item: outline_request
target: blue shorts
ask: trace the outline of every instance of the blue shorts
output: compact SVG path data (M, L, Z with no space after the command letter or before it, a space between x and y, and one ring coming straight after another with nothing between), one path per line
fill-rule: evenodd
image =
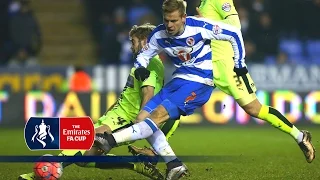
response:
M163 105L169 114L171 119L178 119L182 115L189 115L193 114L195 109L203 106L209 99L213 91L214 87L200 83L186 80L178 78L174 78L161 89L158 94L157 94L147 103L143 109L151 113L159 104Z

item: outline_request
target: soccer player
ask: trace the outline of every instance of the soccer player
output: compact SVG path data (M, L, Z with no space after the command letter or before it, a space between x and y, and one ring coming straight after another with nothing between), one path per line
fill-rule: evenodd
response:
M243 108L245 112L252 116L266 121L280 130L291 135L295 139L303 153L308 163L311 163L315 157L315 149L311 142L311 134L307 131L298 129L292 124L277 110L269 106L261 104L257 98L256 93L256 88L246 66L242 66L241 68L234 68L233 53L230 43L223 41L211 41L212 54L213 54L212 58L214 74L214 84L222 91L234 97L238 104ZM201 0L201 4L197 10L200 15L211 20L220 21L231 25L239 29L241 28L239 17L232 0Z
M183 115L189 115L193 113L196 108L200 107L207 102L211 95L214 87L212 80L213 76L211 59L212 53L210 46L210 41L218 39L228 41L232 44L234 54L235 68L240 69L245 66L244 59L245 53L242 35L240 30L229 25L220 22L210 21L203 18L192 17L186 16L186 3L182 0L165 0L162 5L163 19L163 24L159 25L151 34L148 38L147 44L138 56L135 65L136 69L134 73L136 79L143 81L150 76L150 71L146 68L151 61L153 56L163 51L167 54L176 67L176 69L173 74L173 79L164 86L157 95L150 100L139 114L152 114L142 121L136 120L139 122L121 131L111 134L106 133L96 134L95 140L95 144L107 153L114 147L124 142L146 138L158 155L162 156L167 166L167 171L166 180L177 179L186 174L187 170L186 166L176 157L172 149L161 131L158 127L164 122L168 120L175 119Z
M164 79L164 67L159 57L160 56L154 56L147 68L150 72L149 77L142 82L134 78L134 74L135 68L132 68L123 91L116 102L98 121L95 125L95 132L107 132L111 133L128 127L134 123L131 120L136 118L141 108L163 87ZM90 167L104 169L126 168L127 169L133 170L152 179L163 179L163 177L159 170L149 163L150 164L142 163L118 163L114 164L106 163L75 163L82 167ZM129 34L132 44L131 48L134 55L136 56L141 49L146 43L148 36L156 26L149 24L145 24L140 26L133 26ZM102 152L93 146L89 152L73 150L75 151L68 150L62 151L58 156L71 156L94 155L102 155ZM171 136L179 124L179 120L175 120L162 126L162 129L166 135L167 140ZM19 175L19 179L26 180L34 179L34 173ZM67 162L62 163L64 168L72 163ZM140 116L142 120L147 117ZM179 119L179 117L175 118Z

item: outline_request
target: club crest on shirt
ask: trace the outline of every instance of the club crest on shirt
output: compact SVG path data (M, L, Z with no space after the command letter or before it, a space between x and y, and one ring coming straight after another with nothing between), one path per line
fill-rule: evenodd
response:
M193 48L187 47L179 50L174 50L173 53L175 55L182 61L184 62L186 61L190 61L191 59L191 53L193 50Z
M186 44L189 46L193 46L195 43L195 39L192 37L188 37L186 40Z
M222 5L222 10L226 12L229 12L231 10L231 6L229 2L228 4L227 2Z
M213 25L213 33L216 35L222 33L222 29L217 25Z
M142 49L142 51L145 51L149 49L149 45L147 43Z

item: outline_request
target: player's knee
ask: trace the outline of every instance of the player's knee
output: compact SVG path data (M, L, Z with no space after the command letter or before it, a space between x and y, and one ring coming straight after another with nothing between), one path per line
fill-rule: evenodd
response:
M145 119L150 116L150 113L145 110L142 110L137 116L135 122L136 123L143 121Z
M258 117L258 115L262 106L258 100L256 100L244 106L242 106L242 107L246 113L250 115L250 116L257 117Z
M245 111L246 113L253 117L257 117L258 116L258 112L253 108L246 108Z
M167 99L165 100L161 103L160 107L162 107L164 111L167 116L167 120L168 119L174 120L179 118L181 114L181 112L177 105L176 105L169 100Z
M169 119L170 117L167 111L164 107L165 106L160 105L151 113L150 117L153 121L158 127L163 123Z

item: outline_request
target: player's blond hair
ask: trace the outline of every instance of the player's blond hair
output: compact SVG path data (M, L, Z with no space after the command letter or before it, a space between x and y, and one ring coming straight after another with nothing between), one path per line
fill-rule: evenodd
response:
M133 36L137 37L140 40L146 39L149 35L155 28L156 26L153 25L149 23L146 23L139 26L135 25L131 28L131 29L129 33L130 40Z
M187 5L186 1L182 0L166 0L163 2L162 9L163 14L170 13L174 12L174 11L178 10L181 16L184 16L182 15L186 14L186 9Z

